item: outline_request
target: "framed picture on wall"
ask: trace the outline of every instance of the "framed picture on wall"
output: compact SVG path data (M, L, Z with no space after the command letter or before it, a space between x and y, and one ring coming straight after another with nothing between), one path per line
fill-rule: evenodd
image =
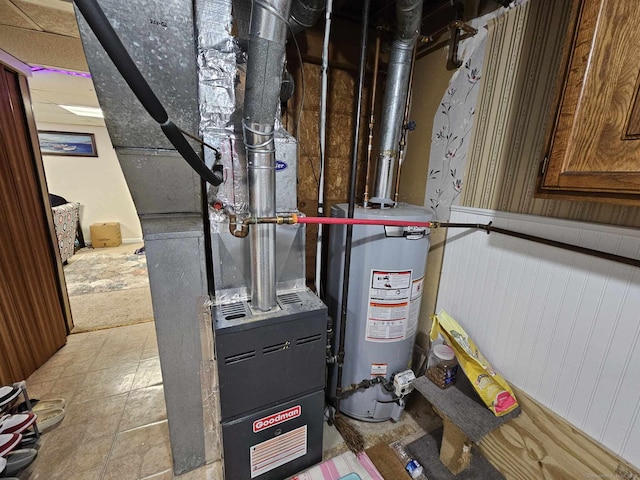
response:
M90 133L60 132L52 131L38 131L41 154L46 155L75 156L98 157L94 134Z

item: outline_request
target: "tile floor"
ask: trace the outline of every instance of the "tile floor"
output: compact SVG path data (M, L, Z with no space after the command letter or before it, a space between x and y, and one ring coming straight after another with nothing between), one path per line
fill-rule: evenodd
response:
M162 480L173 478L170 447L157 346L153 322L68 336L68 343L26 381L28 393L33 398L64 398L67 403L65 419L56 427L43 433L38 457L32 466L21 474L21 480L129 480L147 479ZM180 476L180 480L222 480L220 464L212 464Z
M64 398L67 403L65 418L59 425L43 433L37 459L29 468L20 474L21 480L167 480L174 478L181 480L223 480L220 462L201 467L176 478L172 473L172 461L154 323L147 323L71 335L66 345L45 364L27 379L28 394L33 398ZM423 434L433 428L435 417L419 395L414 397L400 422L369 423L353 422L363 435L367 446ZM326 460L347 450L344 442L335 429L325 424L323 448L323 456Z

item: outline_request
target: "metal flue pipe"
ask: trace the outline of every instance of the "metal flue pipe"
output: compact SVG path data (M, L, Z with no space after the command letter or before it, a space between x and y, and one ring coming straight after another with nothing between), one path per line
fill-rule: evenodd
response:
M327 1L325 0L294 0L291 6L289 22L291 33L294 35L305 29L313 26L319 18L325 8Z
M380 147L374 191L374 195L370 202L389 206L394 204L394 188L400 136L409 86L409 79L414 48L418 37L422 15L422 0L397 0L396 4L397 24L396 36L392 44L387 72L386 86L382 109Z
M275 217L275 154L274 131L275 118L279 99L288 27L287 21L290 12L291 0L253 0L249 37L245 97L243 115L243 133L247 159L249 194L249 212L252 217ZM269 311L276 305L275 224L258 224L251 231L250 237L252 308L262 311Z

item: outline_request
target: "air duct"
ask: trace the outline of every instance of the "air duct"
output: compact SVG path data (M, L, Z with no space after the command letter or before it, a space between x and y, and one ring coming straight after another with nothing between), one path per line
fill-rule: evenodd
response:
M370 202L385 205L393 205L395 177L401 131L409 86L409 81L413 52L419 32L422 15L422 0L397 0L396 4L397 24L396 36L392 44L387 72L386 86L382 109L380 151L378 158L376 180L374 188L374 195Z
M249 36L246 84L242 126L247 160L249 192L249 212L252 217L271 217L275 215L275 158L274 125L280 93L281 82L291 0L253 0ZM252 228L250 237L252 306L256 310L269 311L276 305L275 236L275 225L261 224Z
M290 29L293 35L295 35L301 31L314 25L325 8L326 4L326 0L294 0L291 9L289 20Z

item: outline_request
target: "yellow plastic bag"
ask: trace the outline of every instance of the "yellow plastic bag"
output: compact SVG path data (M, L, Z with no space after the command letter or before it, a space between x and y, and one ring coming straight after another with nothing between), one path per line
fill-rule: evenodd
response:
M436 340L440 333L454 351L458 362L475 389L487 407L497 416L501 416L510 412L518 406L514 393L504 378L494 371L489 363L463 329L446 311L441 310L437 315L431 315L432 325L430 336L432 341Z

